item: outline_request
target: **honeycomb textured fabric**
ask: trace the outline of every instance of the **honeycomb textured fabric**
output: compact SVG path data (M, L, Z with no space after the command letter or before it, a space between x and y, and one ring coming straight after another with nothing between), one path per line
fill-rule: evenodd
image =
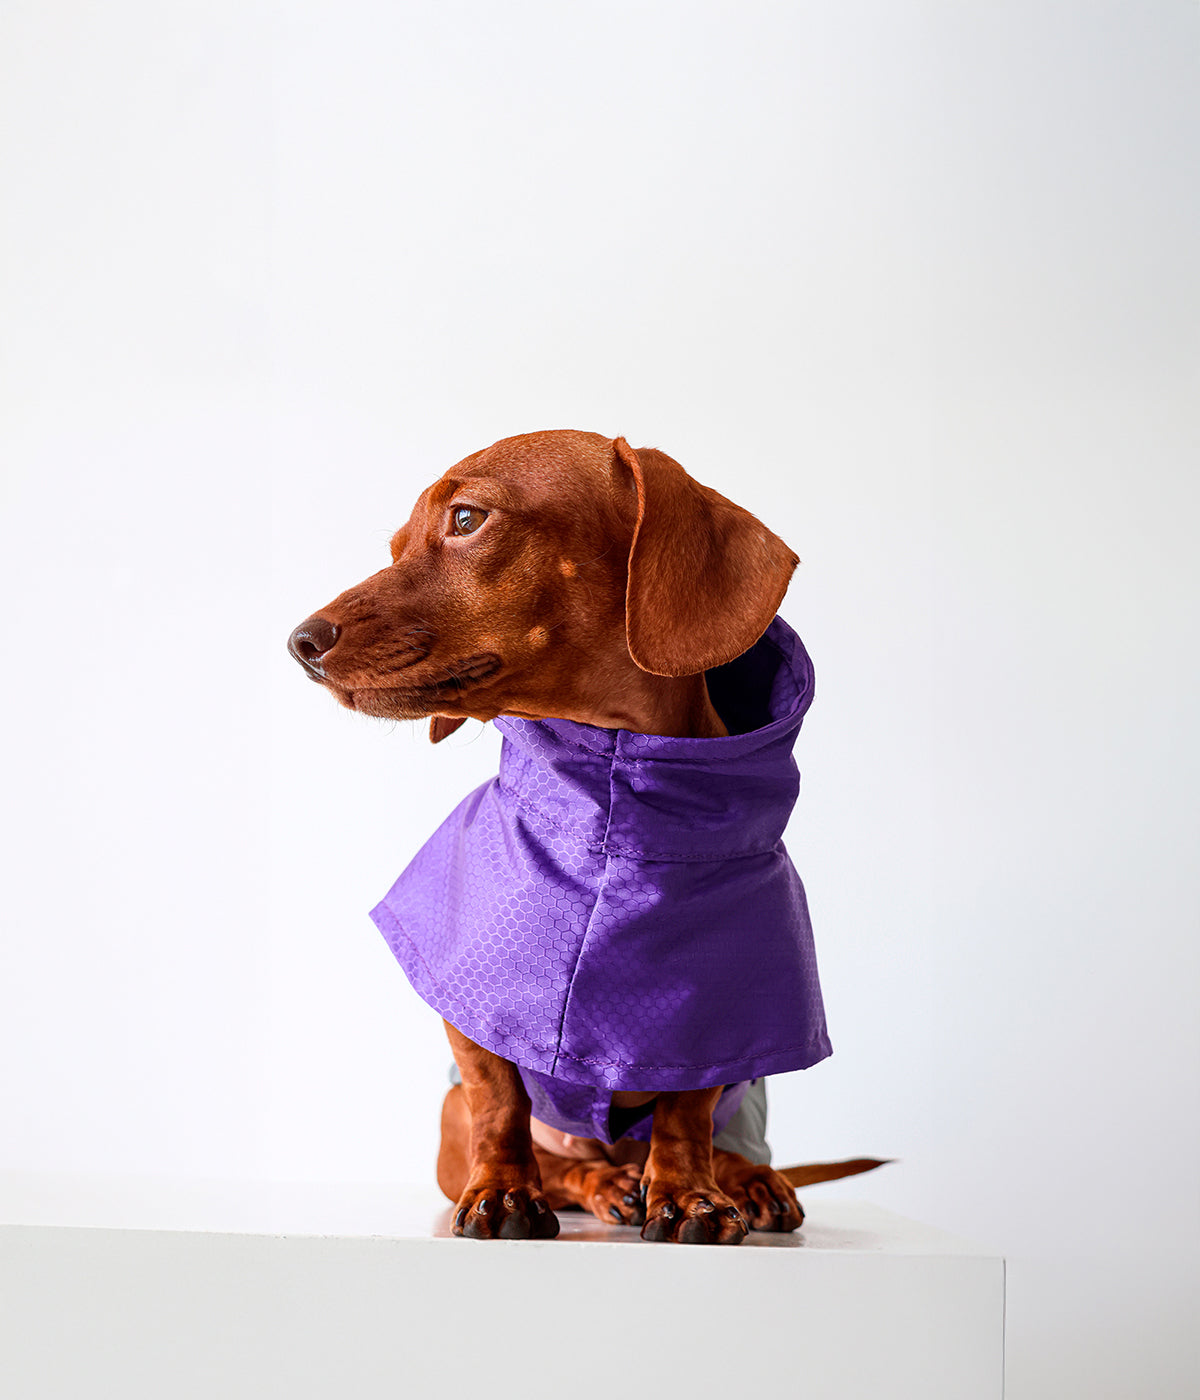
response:
M718 1131L752 1078L810 1067L830 1054L805 891L781 841L800 786L792 748L813 695L812 663L796 634L778 617L748 653L707 673L710 695L730 734L721 738L677 738L609 730L562 720L496 719L504 738L499 775L468 796L432 836L371 915L421 998L471 1040L520 1066L537 1117L553 1126L610 1141L616 1129L608 1102L613 1091L665 1091L729 1085L715 1116ZM649 1121L619 1126L623 1135L645 1135Z

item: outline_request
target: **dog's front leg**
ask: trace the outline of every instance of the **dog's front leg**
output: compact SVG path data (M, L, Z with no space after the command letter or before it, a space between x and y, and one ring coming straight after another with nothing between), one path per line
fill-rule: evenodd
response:
M650 1151L643 1178L646 1198L646 1222L641 1233L646 1240L706 1244L739 1244L749 1230L732 1199L718 1189L713 1168L713 1111L721 1093L720 1086L710 1089L658 1094L655 1104Z
M447 1022L447 1034L460 1073L470 1117L469 1171L466 1186L458 1200L452 1228L454 1234L481 1239L553 1238L560 1227L544 1196L530 1132L530 1102L516 1066L472 1042Z

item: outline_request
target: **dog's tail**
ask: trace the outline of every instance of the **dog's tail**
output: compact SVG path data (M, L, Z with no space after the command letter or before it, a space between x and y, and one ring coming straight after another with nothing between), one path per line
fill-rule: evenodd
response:
M805 1187L813 1184L866 1172L887 1164L894 1159L859 1158L833 1162L775 1168L793 1187Z

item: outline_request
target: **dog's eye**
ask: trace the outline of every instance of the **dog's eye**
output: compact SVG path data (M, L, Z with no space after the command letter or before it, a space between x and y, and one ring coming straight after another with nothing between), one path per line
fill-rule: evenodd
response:
M476 531L487 517L487 512L473 507L462 506L454 508L451 517L452 530L455 535L467 535Z

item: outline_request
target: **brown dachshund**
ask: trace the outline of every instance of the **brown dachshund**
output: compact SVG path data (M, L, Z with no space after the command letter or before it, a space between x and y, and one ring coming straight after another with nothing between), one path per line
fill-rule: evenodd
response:
M753 516L695 481L666 454L584 432L554 430L506 439L461 461L424 492L391 543L392 564L343 594L297 628L288 643L295 658L347 708L388 719L430 718L434 743L471 718L554 718L653 735L717 738L728 733L709 697L704 672L745 653L772 621L798 560L789 548ZM531 1121L531 1103L518 1069L446 1024L462 1083L449 1091L444 1107L437 1181L456 1206L454 1232L477 1238L553 1237L559 1230L554 1210L579 1205L607 1222L642 1223L646 1239L738 1244L749 1228L790 1231L804 1219L792 1185L867 1170L873 1159L779 1172L713 1148L712 1116L721 1087L654 1094L613 1093L616 1108L653 1104L651 1144L573 1140Z

